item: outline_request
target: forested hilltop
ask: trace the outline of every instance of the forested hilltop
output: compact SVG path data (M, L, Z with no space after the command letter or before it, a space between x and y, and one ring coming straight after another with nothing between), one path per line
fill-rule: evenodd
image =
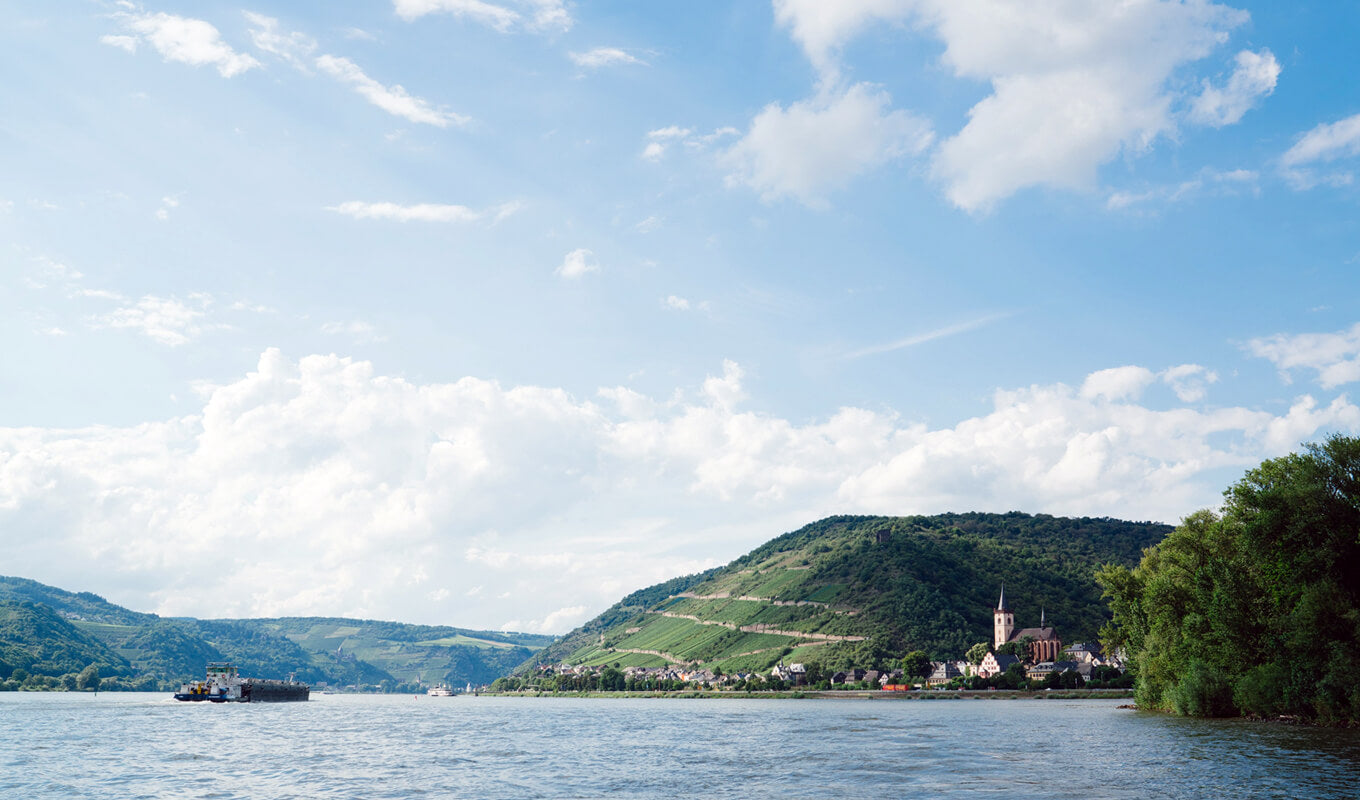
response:
M1143 549L1164 538L1170 525L1099 518L1066 518L1013 512L1006 514L973 513L902 517L839 516L825 519L779 537L722 568L665 582L632 594L529 660L518 672L527 673L541 664L648 666L694 664L734 671L763 671L780 661L814 661L828 669L890 666L909 651L922 650L939 659L959 658L973 643L992 640L992 612L1004 581L1007 600L1022 626L1038 626L1042 610L1066 642L1092 640L1111 616L1093 576L1102 563L1136 564Z
M1104 633L1106 642L1126 649L1135 676L1139 706L1194 716L1292 716L1329 723L1360 723L1360 439L1336 436L1299 454L1266 461L1226 491L1222 516L1206 510L1193 513L1133 569L1118 565L1107 566L1099 576L1114 611L1114 621Z
M310 684L367 691L412 691L425 684L483 684L505 675L553 637L339 618L303 618L208 620L160 617L126 609L87 592L74 593L26 579L0 576L0 689L93 689L92 674L104 690L168 690L191 678L201 678L207 661L230 661L251 677L282 678L291 673Z

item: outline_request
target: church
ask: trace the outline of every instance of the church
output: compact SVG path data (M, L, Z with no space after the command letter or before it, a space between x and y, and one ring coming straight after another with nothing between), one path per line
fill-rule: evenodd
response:
M1027 661L1031 663L1052 662L1058 660L1062 652L1062 644L1053 627L1046 625L1042 610L1040 626L1036 628L1015 629L1015 614L1006 607L1003 584L998 604L994 611L994 650L1004 644L1029 638L1029 651Z

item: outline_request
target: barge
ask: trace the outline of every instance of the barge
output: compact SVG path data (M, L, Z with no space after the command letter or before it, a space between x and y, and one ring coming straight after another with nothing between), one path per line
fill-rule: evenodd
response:
M285 681L242 678L234 665L224 662L211 662L207 665L206 678L202 681L186 683L174 695L174 699L182 701L213 702L281 702L304 701L309 699L310 687L291 678Z

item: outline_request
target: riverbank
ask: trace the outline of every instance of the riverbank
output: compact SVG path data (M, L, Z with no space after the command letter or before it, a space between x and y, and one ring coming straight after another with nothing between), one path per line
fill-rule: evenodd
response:
M730 699L853 699L876 700L952 700L975 699L998 700L1032 699L1036 700L1085 699L1124 699L1133 697L1133 689L1080 689L1076 690L926 690L905 692L873 690L796 690L755 692L710 690L590 692L480 692L478 696L499 697L554 697L615 699L638 698Z

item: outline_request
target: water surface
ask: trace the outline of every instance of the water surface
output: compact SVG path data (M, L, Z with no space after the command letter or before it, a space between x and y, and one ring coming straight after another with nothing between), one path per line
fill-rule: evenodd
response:
M1031 798L1199 798L1229 793L1238 798L1360 798L1360 731L1229 721L1186 720L1116 708L1120 700L756 700L562 699L317 695L308 703L223 705L176 703L166 695L0 693L0 798L768 798L1009 796Z

